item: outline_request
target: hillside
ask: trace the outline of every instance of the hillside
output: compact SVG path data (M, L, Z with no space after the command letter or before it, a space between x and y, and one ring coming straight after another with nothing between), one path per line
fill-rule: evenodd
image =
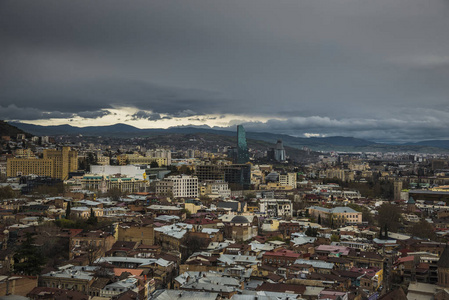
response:
M305 147L317 151L363 152L398 152L421 153L449 153L449 142L444 140L440 141L425 141L403 144L388 144L378 143L362 139L341 136L304 138L281 134L276 134L264 132L246 132L248 139L263 141L274 144L277 140L281 139L285 145L294 148L301 149ZM198 133L232 137L237 136L235 131L206 128L186 127L174 127L166 129L141 129L125 124L116 124L107 126L74 127L69 125L49 126L42 126L20 123L14 123L12 124L26 131L36 135L71 135L98 136L122 138L137 137L149 137L161 135L176 134L186 135Z
M33 136L23 130L16 127L2 120L0 120L0 136L9 136L13 138L16 138L17 134L25 134L27 138Z

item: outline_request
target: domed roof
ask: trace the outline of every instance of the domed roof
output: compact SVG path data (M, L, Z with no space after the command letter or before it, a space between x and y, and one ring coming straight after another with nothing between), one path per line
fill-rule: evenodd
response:
M246 217L242 216L235 216L231 221L231 223L249 223L249 221Z

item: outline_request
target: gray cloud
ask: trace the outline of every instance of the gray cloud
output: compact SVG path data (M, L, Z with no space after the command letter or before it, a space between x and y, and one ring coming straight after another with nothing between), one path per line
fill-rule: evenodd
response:
M131 116L133 120L141 119L145 119L153 121L162 119L161 115L157 113L148 112L140 110L141 111L139 111L132 115Z
M312 0L289 1L253 0L210 1L204 0L168 1L164 0L123 2L118 0L100 1L19 1L7 0L0 3L0 36L2 64L0 68L0 115L7 119L35 120L40 118L82 116L97 118L105 113L104 109L128 106L146 112L132 117L145 119L199 117L209 114L230 114L246 116L259 116L273 119L265 124L257 123L253 126L269 131L292 133L313 130L318 133L380 138L384 135L403 139L426 135L443 138L447 136L440 128L448 111L449 77L448 3L440 0L387 0L369 1L347 0L320 1ZM289 121L274 121L282 117Z
M91 111L77 112L77 115L83 118L95 119L100 118L104 116L112 114L108 111L103 110L99 110L97 111Z

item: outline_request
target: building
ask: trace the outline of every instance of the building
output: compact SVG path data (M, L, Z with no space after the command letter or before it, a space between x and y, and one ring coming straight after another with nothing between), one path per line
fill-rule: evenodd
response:
M315 206L309 207L309 214L317 220L321 219L321 223L328 223L328 225L333 224L337 226L343 225L348 223L351 224L362 224L362 212L358 212L353 209L349 207L336 207L331 209Z
M296 173L286 173L288 174L283 174L279 175L279 184L282 186L289 186L293 188L296 188Z
M230 222L225 224L225 230L224 228L225 237L238 241L246 241L251 239L257 235L258 231L257 226L254 226L253 222L252 222L247 218L253 216L247 216L239 215L233 217ZM256 220L257 223L257 218Z
M166 159L166 165L171 165L171 150L169 149L151 149L153 150L148 150L146 153L146 157L153 158L162 158Z
M246 138L246 133L244 128L242 125L238 125L237 128L237 155L235 160L234 163L241 164L246 164L249 160L249 153Z
M216 165L197 165L195 168L195 175L198 179L201 182L209 180L225 180L225 175L224 171L220 166Z
M398 180L395 180L394 183L394 199L397 200L401 200L401 194L403 185L402 181Z
M274 148L269 149L268 153L268 159L270 159L279 162L284 162L286 159L286 153L283 144L282 140L278 140Z
M31 175L45 176L65 180L69 179L69 173L78 170L78 152L68 147L62 147L62 150L50 149L45 149L43 152L43 159L29 158L13 158L7 160L7 176L11 177Z
M116 166L114 165L91 165L90 168L90 173L100 175L111 176L119 174L128 177L136 178L142 180L144 179L144 176L145 170L133 165Z
M170 176L165 179L160 181L156 183L156 193L161 194L166 194L170 193L170 188L173 197L177 197L194 198L198 197L198 178L193 176L183 175L179 175L177 176Z
M117 189L123 192L133 193L138 192L144 192L148 185L148 181L141 179L130 177L118 177L99 175L84 175L81 180L82 185L82 189L86 190L106 192L111 189Z
M259 206L259 213L267 216L268 217L276 217L291 218L293 214L293 209L291 201L287 199L268 199L264 198L266 199L260 199Z
M136 165L149 165L154 162L155 162L160 166L166 166L167 164L167 158L157 157L149 157L143 156L136 154L125 154L117 156L117 159L120 165L125 165L129 164Z
M220 198L225 199L230 197L231 195L231 191L229 187L228 183L220 180L209 180L204 182L200 185L201 195L205 195L212 198Z
M441 255L437 264L438 270L438 285L442 287L449 287L449 246L448 248L447 244Z
M83 293L88 294L90 287L94 281L94 277L93 274L80 270L69 269L66 269L58 271L52 271L48 273L39 276L39 287L47 287L63 289L78 291Z
M229 183L231 185L237 185L242 189L249 189L249 188L251 184L251 166L248 164L235 164L231 165L223 166L223 168L225 176L225 181Z

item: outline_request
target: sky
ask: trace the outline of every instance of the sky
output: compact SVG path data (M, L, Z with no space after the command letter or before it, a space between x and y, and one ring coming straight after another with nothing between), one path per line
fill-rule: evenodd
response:
M348 136L386 142L449 139L449 0L221 0L164 0L126 1L104 0L50 1L0 0L0 119L43 125L61 125L86 126L124 123L141 128L163 128L188 125L235 129L235 124L244 124L246 131L261 131L299 136Z

